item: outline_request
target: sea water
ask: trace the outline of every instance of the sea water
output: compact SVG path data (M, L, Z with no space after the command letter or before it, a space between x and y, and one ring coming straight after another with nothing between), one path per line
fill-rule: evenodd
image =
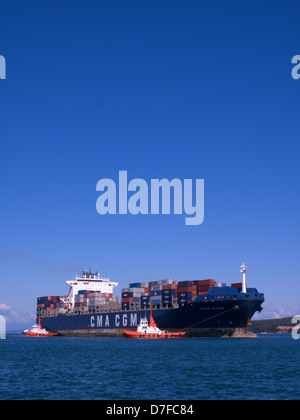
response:
M155 400L259 399L300 399L300 366L299 362L300 340L295 340L289 335L265 335L255 339L219 339L209 338L163 339L151 340L99 337L91 338L69 337L37 338L21 336L8 336L6 340L0 340L0 399L52 399Z

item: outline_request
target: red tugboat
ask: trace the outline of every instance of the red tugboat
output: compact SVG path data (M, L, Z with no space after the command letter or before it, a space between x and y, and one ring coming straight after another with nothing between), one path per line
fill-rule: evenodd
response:
M187 336L185 332L169 332L159 329L153 318L152 313L152 304L151 306L150 320L149 324L146 317L141 319L136 331L125 330L123 331L124 337L129 338L179 338Z
M36 337L49 337L56 336L59 334L55 333L51 333L49 332L45 329L43 329L40 320L40 315L39 318L39 324L35 324L29 332L29 330L25 330L24 332L27 336Z

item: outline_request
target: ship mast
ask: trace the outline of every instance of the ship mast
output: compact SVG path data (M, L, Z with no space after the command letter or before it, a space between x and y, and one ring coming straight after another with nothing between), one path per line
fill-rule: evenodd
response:
M243 264L242 264L240 272L242 273L242 293L246 293L247 289L246 282L246 271L247 267L243 261Z

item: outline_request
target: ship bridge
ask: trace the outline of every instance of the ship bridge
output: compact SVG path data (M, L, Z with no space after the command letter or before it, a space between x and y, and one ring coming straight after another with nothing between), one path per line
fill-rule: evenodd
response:
M85 290L103 293L107 293L112 294L114 287L118 286L118 282L113 282L108 278L102 278L98 272L93 273L90 271L83 271L82 275L81 277L77 277L73 280L66 281L66 284L70 286L70 289L67 300L74 308L75 300L75 296L81 291L85 291Z

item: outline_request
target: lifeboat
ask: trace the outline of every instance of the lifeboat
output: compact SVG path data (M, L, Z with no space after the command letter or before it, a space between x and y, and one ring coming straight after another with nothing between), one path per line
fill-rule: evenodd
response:
M151 306L150 320L149 324L146 317L141 319L136 331L124 330L123 333L124 337L129 338L175 338L186 337L186 332L169 332L159 329L153 318L152 311L152 304Z
M39 323L34 325L33 326L31 330L25 330L24 332L27 336L36 337L49 337L56 336L59 334L55 333L51 333L47 331L48 330L42 328L40 320L40 315L39 318Z

